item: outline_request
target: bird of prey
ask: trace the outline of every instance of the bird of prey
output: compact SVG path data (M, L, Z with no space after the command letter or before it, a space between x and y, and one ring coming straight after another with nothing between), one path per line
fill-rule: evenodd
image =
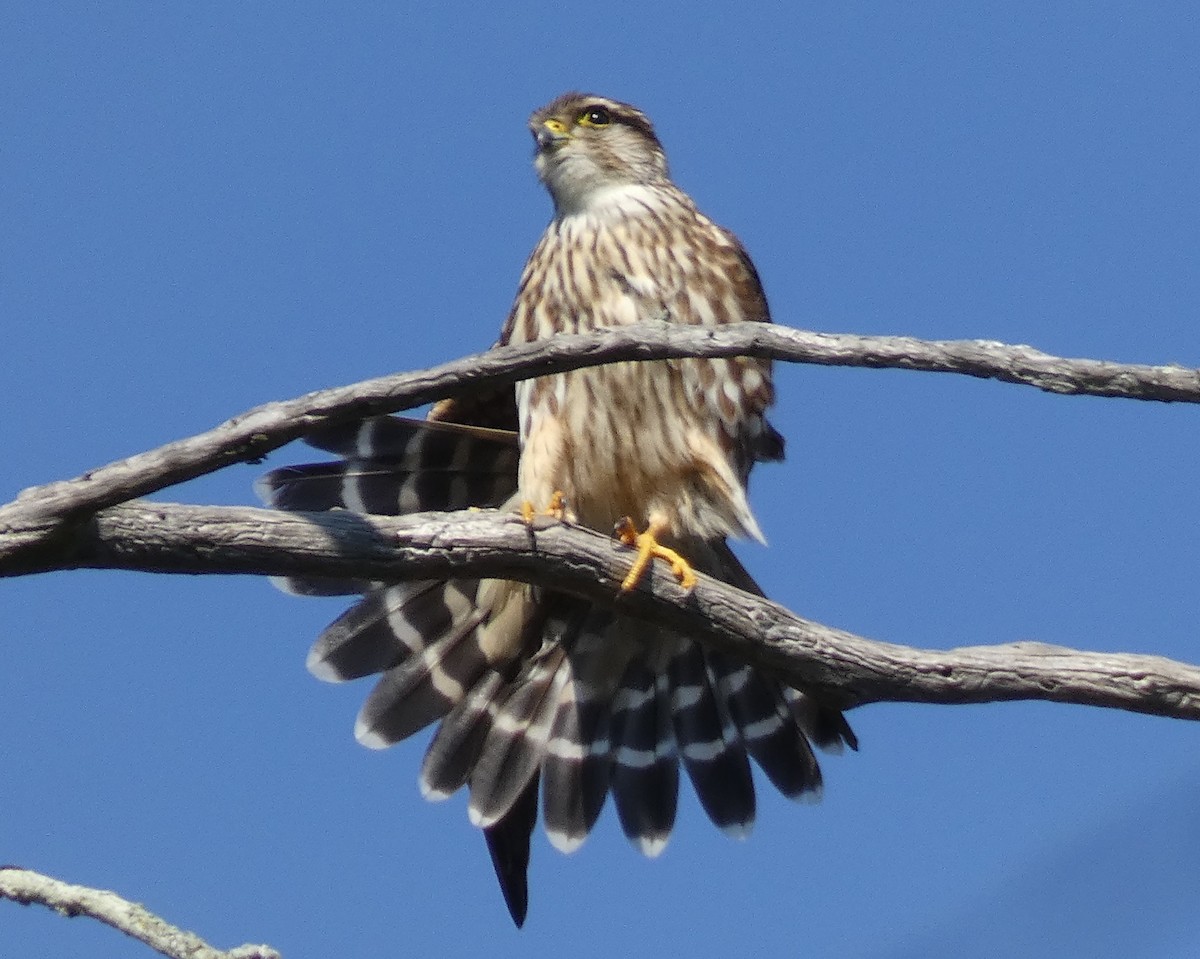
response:
M610 793L624 833L648 856L661 852L674 826L681 764L711 821L731 835L745 836L756 813L750 758L786 797L817 795L822 779L812 749L857 745L839 710L690 638L568 595L516 582L462 579L391 584L291 580L298 593L363 592L363 599L326 629L310 652L308 668L321 679L340 681L382 673L359 716L355 734L364 745L382 749L440 720L420 771L421 790L432 799L469 787L471 822L483 829L508 910L519 927L526 917L530 840L539 807L551 844L567 852L583 843ZM769 361L743 357L618 363L533 379L498 393L457 397L437 405L426 421L386 417L324 428L306 439L341 460L274 470L260 481L260 493L274 507L290 510L349 509L372 515L486 506L532 513L549 507L568 521L606 532L617 526L632 550L629 589L654 557L664 557L685 586L697 570L751 592L759 590L725 542L730 535L763 539L747 501L746 482L755 462L783 458L783 439L764 417L774 398ZM567 93L531 115L536 171L553 199L554 216L529 259L499 344L514 344L652 320L707 326L743 321L769 322L767 303L755 268L736 237L707 218L669 176L665 154L647 116L629 104L596 95Z

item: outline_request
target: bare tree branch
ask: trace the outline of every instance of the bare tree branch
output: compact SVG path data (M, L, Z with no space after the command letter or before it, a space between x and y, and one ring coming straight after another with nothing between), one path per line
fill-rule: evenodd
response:
M1200 668L1156 656L1086 652L1029 642L938 651L884 644L803 619L772 603L705 576L688 595L657 566L631 594L618 592L630 560L630 550L593 531L541 519L532 527L516 516L489 511L382 518L341 511L312 514L127 501L240 461L251 461L331 421L395 412L447 396L590 365L689 356L749 355L805 363L949 372L1034 386L1044 391L1200 403L1200 371L1176 366L1127 365L1050 356L1028 347L984 341L923 341L910 338L823 334L760 324L699 328L658 323L509 347L420 371L397 374L258 407L200 434L99 468L73 480L33 488L0 509L0 577L84 567L164 572L326 576L387 581L448 576L493 577L525 581L575 594L680 631L817 692L843 709L878 701L954 704L1029 699L1092 705L1185 719L1200 720ZM224 953L111 892L74 886L22 869L0 867L0 898L44 905L68 916L91 915L168 956L191 959L279 959L274 949L247 945Z
M732 324L720 327L695 327L661 322L568 336L489 351L425 370L397 374L256 407L208 431L99 468L77 478L28 489L15 501L0 508L0 557L43 547L67 526L100 510L242 461L253 461L324 423L408 409L445 396L590 365L672 357L749 355L802 363L949 372L1033 386L1046 391L1162 401L1200 402L1200 371L1177 366L1126 365L1093 360L1054 357L1026 346L1014 346L988 341L924 341L912 338L817 333L761 323Z
M98 920L142 942L162 955L178 959L281 959L276 950L264 945L244 945L228 951L217 950L193 934L177 928L138 904L130 902L114 892L66 883L29 870L12 867L0 867L0 897L23 905L40 904L68 917L84 915Z
M0 574L82 567L181 573L307 574L360 579L394 580L460 576L516 579L567 591L669 627L766 668L790 682L817 689L832 703L846 708L879 701L955 704L1018 700L1039 700L1100 706L1185 719L1200 719L1200 668L1154 656L1084 652L1036 643L967 647L947 651L915 649L871 640L806 620L769 601L704 576L691 594L684 594L669 573L658 567L630 594L617 593L633 553L597 532L540 518L532 528L516 515L491 511L415 515L397 518L367 517L346 511L311 513L137 502L103 511L78 531L72 543L52 562L22 570L0 566Z

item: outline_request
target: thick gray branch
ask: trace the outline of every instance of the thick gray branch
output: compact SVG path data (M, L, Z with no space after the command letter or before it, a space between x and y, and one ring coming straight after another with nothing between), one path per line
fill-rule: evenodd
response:
M255 460L325 422L398 411L471 389L602 363L673 357L751 355L812 364L877 367L956 373L1034 386L1047 391L1163 401L1200 402L1200 371L1176 366L1128 365L1051 356L1030 348L985 341L924 341L911 338L818 333L753 322L713 328L654 323L583 335L562 336L538 343L507 347L424 370L393 375L260 406L203 433L90 471L79 478L28 489L14 502L0 507L0 558L44 546L65 528L99 510L211 472L234 462Z
M270 947L259 945L246 945L227 951L215 949L193 934L177 928L144 908L121 897L114 892L70 884L29 870L12 867L0 867L0 897L23 905L40 904L68 917L87 916L98 920L140 941L161 954L176 959L280 959L279 953Z
M870 640L803 619L775 604L704 576L692 594L685 594L660 566L632 594L618 594L618 585L629 568L632 552L599 533L542 519L531 529L517 516L489 511L379 518L345 512L294 514L259 509L203 507L137 502L106 510L78 531L71 548L51 563L23 571L87 567L182 573L314 574L385 580L419 579L445 576L504 577L564 590L665 625L763 666L791 682L820 688L831 702L848 707L881 700L953 704L1016 700L1040 700L1111 707L1178 718L1200 719L1200 668L1153 656L1083 652L1035 643L969 647L947 651L915 649Z

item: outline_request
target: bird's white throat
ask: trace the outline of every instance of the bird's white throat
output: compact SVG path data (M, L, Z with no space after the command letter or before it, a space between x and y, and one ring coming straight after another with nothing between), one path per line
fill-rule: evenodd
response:
M559 219L577 216L597 219L603 222L627 217L645 215L648 209L652 210L661 204L661 198L656 188L636 183L622 183L571 189L576 184L568 183L559 183L553 193L556 203L556 213Z

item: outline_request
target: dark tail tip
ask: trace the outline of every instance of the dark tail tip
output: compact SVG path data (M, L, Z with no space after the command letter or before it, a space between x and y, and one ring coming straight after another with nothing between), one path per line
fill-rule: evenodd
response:
M516 927L521 929L526 919L528 904L528 887L527 872L530 855L531 836L536 822L537 808L538 776L535 776L509 811L494 825L484 829L484 835L504 900Z

